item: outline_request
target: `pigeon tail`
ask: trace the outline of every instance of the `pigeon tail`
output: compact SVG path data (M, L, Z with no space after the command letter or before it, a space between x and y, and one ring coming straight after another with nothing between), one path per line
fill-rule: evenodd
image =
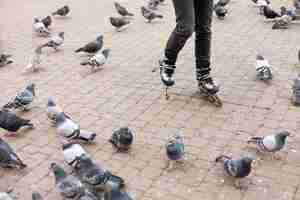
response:
M128 11L127 16L134 16L134 14L133 13L129 13Z
M75 50L76 53L83 51L83 48L78 48L80 49Z
M257 144L257 143L263 139L262 137L252 137L251 139L247 141L248 144L253 143Z
M223 163L227 160L232 159L228 156L224 155L222 155L218 156L215 160L215 162L222 162Z
M157 14L156 17L159 18L163 18L163 15Z
M89 63L89 61L84 61L79 64L81 65L88 65Z

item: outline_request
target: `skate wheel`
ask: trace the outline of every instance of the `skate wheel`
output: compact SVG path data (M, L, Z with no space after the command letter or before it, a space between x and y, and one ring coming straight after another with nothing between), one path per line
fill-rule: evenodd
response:
M209 95L208 97L208 101L212 103L217 107L222 107L223 104L222 103L221 99L216 95Z

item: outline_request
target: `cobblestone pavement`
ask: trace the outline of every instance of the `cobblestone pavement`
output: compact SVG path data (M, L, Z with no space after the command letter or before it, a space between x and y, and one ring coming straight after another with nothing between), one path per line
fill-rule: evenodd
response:
M64 163L58 139L54 128L50 126L45 114L45 103L49 96L55 97L67 113L85 129L97 131L96 144L86 146L87 151L91 154L98 164L125 178L130 195L135 199L191 200L195 199L214 200L252 200L257 199L300 200L300 159L299 128L300 111L290 104L292 79L297 75L297 52L300 42L300 24L296 23L288 30L271 30L272 24L261 18L250 0L232 0L229 6L230 13L224 22L214 18L213 27L213 74L222 85L220 96L224 102L223 108L216 108L198 96L194 71L193 45L192 38L180 54L176 76L176 86L170 90L171 97L169 101L165 100L158 72L152 73L152 69L156 66L167 38L174 25L173 9L170 0L159 9L165 18L148 25L141 16L139 7L145 2L141 0L130 1L126 0L119 1L137 15L130 26L122 32L117 33L109 24L108 16L116 16L112 1L106 0L73 1L69 0L61 1L57 0L47 1L29 0L22 2L15 0L2 0L0 7L0 50L14 55L15 63L0 70L1 106L29 81L36 82L37 89L36 107L28 113L17 113L33 120L37 128L28 132L20 133L19 137L7 139L29 166L24 171L0 170L0 191L12 186L23 200L31 200L31 192L38 189L47 200L62 199L54 189L54 179L48 168L51 161ZM283 129L289 130L295 137L289 138L288 147L280 154L285 158L281 161L271 161L267 155L263 161L243 183L248 186L241 191L234 189L231 181L224 177L220 166L214 164L214 158L221 153L227 153L234 156L242 155L252 150L247 147L245 142L250 136L270 134ZM32 21L34 16L44 16L64 4L69 4L72 10L67 19L55 18L50 31L54 32L65 31L65 42L61 51L56 53L49 49L43 50L42 71L34 74L23 74L22 72L34 47L47 40L35 36L32 32ZM78 65L86 56L73 53L76 48L93 39L100 34L104 34L105 46L112 49L111 58L103 70L91 75L88 68ZM185 168L167 172L163 169L165 165L164 144L168 135L181 130L185 137L188 161ZM114 150L107 141L113 130L122 126L130 126L135 132L135 142L131 154L114 154ZM275 78L270 85L254 81L255 73L254 62L257 51L263 53L275 68ZM273 5L279 9L279 0Z

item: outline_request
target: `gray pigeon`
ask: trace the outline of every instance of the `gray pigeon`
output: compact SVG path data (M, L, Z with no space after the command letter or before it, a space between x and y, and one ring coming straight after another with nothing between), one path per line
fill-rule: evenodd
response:
M70 9L68 5L63 6L62 8L60 8L56 11L52 13L53 17L55 15L63 16L66 16L70 11Z
M130 22L130 21L123 18L115 17L110 17L109 19L111 24L115 27L117 31L120 31L122 27L123 27L129 24Z
M32 200L43 200L43 198L39 192L33 192L32 195Z
M82 156L77 157L75 163L74 170L77 176L83 183L87 183L90 186L104 190L113 188L120 189L124 187L125 185L125 181L120 177L112 174L108 171L103 170L102 168L94 163L90 157L85 154L80 155Z
M248 176L251 172L253 158L248 157L244 157L237 159L232 159L231 157L224 155L220 155L222 156L217 157L215 161L218 162L222 162L223 164L224 170L226 173L228 175L232 177L236 178L235 185L235 187L241 189L240 180L242 178L244 178Z
M4 135L8 136L12 136L16 135L16 133L21 127L25 127L34 128L34 125L29 121L31 120L24 119L17 116L13 113L9 111L5 110L1 110L0 113L0 127L10 132Z
M166 148L166 152L168 159L169 159L167 168L169 169L169 170L173 168L174 161L183 163L183 161L185 153L185 148L183 138L179 133L176 134L170 138L168 140L165 147Z
M68 199L78 199L83 196L84 196L85 192L85 189L83 185L79 179L71 175L68 175L64 169L62 167L55 163L51 163L50 169L53 173L55 177L55 186L56 188L63 198Z
M58 114L63 113L65 117L70 119L71 118L67 115L66 114L60 106L58 105L57 104L52 97L50 97L48 98L47 107L47 115L50 120L55 124L56 124L56 117Z
M28 111L29 109L30 104L34 101L35 95L35 84L33 83L31 83L27 85L25 89L17 93L17 94L13 101L8 102L7 104L2 107L5 109L21 109L24 111Z
M127 127L123 127L119 129L115 131L114 131L109 141L118 151L128 151L133 142L133 135L131 130Z
M85 156L89 156L82 146L80 144L72 143L66 143L68 144L63 144L62 148L63 150L64 159L67 164L71 166L75 165L76 161L77 158L84 154Z
M48 36L50 35L50 31L45 27L44 23L37 18L34 18L33 29L33 31L37 33L39 37L40 36Z
M5 192L0 192L0 200L15 200L15 198L14 198L7 193Z
M118 2L114 2L114 5L117 11L121 16L125 17L129 16L133 16L135 15L129 12L128 11L125 7L120 5Z
M265 81L271 80L273 77L270 64L269 64L268 60L263 57L262 55L258 54L257 53L256 60L256 75L257 79Z
M214 8L215 13L219 20L220 18L221 20L224 19L228 11L227 10L224 6L218 5L217 4Z
M290 133L286 131L283 131L276 134L267 136L259 137L253 137L249 140L247 142L248 144L252 143L256 144L259 150L263 152L269 152L273 153L273 157L276 158L275 155L275 153L283 149L286 144L286 140L289 135L290 137Z
M84 46L74 51L77 53L79 52L94 53L98 52L103 46L103 35L101 35L97 37L95 41L90 42Z
M22 169L26 167L26 166L17 155L9 145L9 144L5 142L1 137L0 140L0 166L6 168L17 168L15 167Z
M94 72L97 70L106 63L110 52L110 49L105 49L102 51L97 52L94 56L93 56L86 61L82 62L81 61L81 65L90 65L91 67L91 71Z
M58 134L63 137L70 141L83 141L90 142L94 140L96 136L96 133L80 130L80 126L70 119L66 117L64 113L61 113L56 116L56 120L57 130Z
M292 89L293 92L292 97L292 103L296 106L300 106L300 75L298 75L298 76L294 81L294 83Z
M117 189L113 189L109 191L106 191L104 195L104 200L132 200L132 199L128 194L126 191L124 191Z
M13 63L14 62L10 59L8 58L12 57L12 55L6 54L1 54L0 57L0 67L3 67L9 64Z
M148 9L144 6L141 7L141 12L143 16L147 19L149 23L153 20L157 18L163 18L163 16L154 12L154 11Z
M50 47L57 51L58 51L58 47L62 45L64 41L64 32L60 32L59 34L56 34L52 36L51 36L50 40L45 44L41 46L45 47Z

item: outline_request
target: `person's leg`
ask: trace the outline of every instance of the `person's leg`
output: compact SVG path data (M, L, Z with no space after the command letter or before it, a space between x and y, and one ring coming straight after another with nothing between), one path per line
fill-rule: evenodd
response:
M211 70L210 66L211 52L210 54L211 48L211 28L213 9L213 0L194 0L195 18L195 46L196 68L196 75L199 82L199 86L203 86L201 87L210 91L209 92L215 93L219 91L219 86L214 82L210 76L210 72Z
M195 21L194 18L194 0L173 0L175 10L176 20L176 26L169 38L167 42L164 54L164 59L160 63L161 74L161 78L164 84L170 86L174 84L174 80L172 76L174 72L176 62L178 54L185 44L188 39L192 34L194 30Z

